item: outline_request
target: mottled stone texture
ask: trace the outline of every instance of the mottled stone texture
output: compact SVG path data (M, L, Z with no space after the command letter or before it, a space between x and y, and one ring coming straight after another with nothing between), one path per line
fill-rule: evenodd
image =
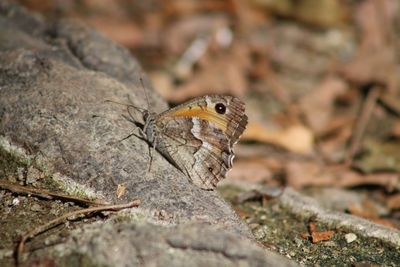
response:
M150 101L148 106L139 78L144 76L137 62L129 52L86 26L72 21L47 22L17 6L0 1L0 139L20 149L31 158L35 158L46 171L48 179L58 177L58 183L65 184L66 192L72 184L84 194L91 192L111 202L126 202L138 197L142 203L138 210L147 218L145 222L150 220L159 226L147 223L137 226L138 222L110 223L96 231L82 230L80 234L70 233L75 237L55 247L47 247L35 252L39 255L64 250L63 257L54 256L56 261L63 261L69 258L69 253L83 257L89 262L103 264L107 266L131 266L136 265L169 266L175 265L188 266L221 266L225 265L260 266L286 262L278 255L265 252L251 240L252 236L247 226L216 192L204 191L189 183L186 178L162 157L155 153L151 170L147 170L149 165L148 144L134 136L124 141L118 141L137 130L135 125L122 116L128 114L125 106L103 102L109 100L131 103L140 107L150 106L154 112L163 110L168 106L154 93L146 78L145 83ZM122 184L127 188L122 198L116 198L117 184ZM74 246L74 242L78 244L73 251L66 248ZM171 229L165 226L180 225ZM140 120L140 114L132 114Z
M193 224L174 227L164 227L148 224L107 224L97 225L93 224L73 232L65 244L55 247L55 250L68 255L59 259L66 266L71 266L77 262L81 263L84 258L90 258L90 265L101 266L111 263L115 266L235 266L299 266L290 262L286 259L271 252L265 251L248 240L241 240L237 236L224 231L220 231L209 225Z

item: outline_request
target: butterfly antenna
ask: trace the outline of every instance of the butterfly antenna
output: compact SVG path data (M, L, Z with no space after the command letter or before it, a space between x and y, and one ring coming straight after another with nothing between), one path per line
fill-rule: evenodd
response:
M134 105L128 103L124 103L111 100L105 100L104 102L108 103L112 103L120 105L124 105L124 106L133 108L141 112L145 111L146 109L141 108Z
M141 84L144 91L145 96L147 104L147 110L150 110L150 107L148 95L146 89L144 85L144 82L141 74L139 78L141 83Z

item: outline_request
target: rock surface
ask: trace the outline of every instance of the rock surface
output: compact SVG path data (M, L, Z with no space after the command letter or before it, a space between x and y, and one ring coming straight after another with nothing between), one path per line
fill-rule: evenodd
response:
M34 252L39 258L51 256L56 263L72 263L73 255L79 255L92 265L121 266L133 265L170 266L188 265L221 266L227 265L256 266L274 265L289 266L293 264L278 254L266 252L255 243L249 229L217 192L204 191L189 183L186 177L169 164L162 156L155 153L151 170L147 171L149 162L148 145L143 141L133 136L123 141L118 141L138 130L136 126L121 115L129 116L125 107L104 102L110 100L132 104L139 107L150 107L157 112L164 110L167 106L152 90L150 84L145 80L146 89L142 88L139 78L143 76L140 66L127 50L117 45L85 26L73 21L61 21L51 24L19 7L2 0L0 7L0 150L3 159L10 155L20 161L30 161L47 178L60 185L65 192L104 199L108 201L122 203L138 197L141 201L141 207L129 212L140 214L142 219L122 222L114 221L104 224L86 225L70 233L70 237L61 244L40 249ZM121 198L117 198L117 185L122 185L127 189ZM11 174L1 169L0 179ZM150 103L146 103L144 89L148 94ZM138 121L141 114L133 114Z
M75 262L80 262L83 256L90 258L93 264L100 265L126 266L126 262L131 266L298 266L292 262L292 264L270 252L266 252L248 240L240 240L237 236L224 231L220 231L209 225L203 224L182 225L168 228L149 224L104 224L98 225L94 224L74 232L63 245L53 248L61 254L67 252L67 256L60 259L66 266L73 266Z

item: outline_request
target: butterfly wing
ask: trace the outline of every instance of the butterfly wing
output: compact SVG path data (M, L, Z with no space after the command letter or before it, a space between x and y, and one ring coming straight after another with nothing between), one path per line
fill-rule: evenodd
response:
M219 181L225 177L228 170L232 167L232 163L234 156L233 147L244 130L247 123L247 117L244 113L244 104L239 99L228 96L207 96L199 98L193 100L159 115L156 121L159 137L156 145L158 150L172 162L175 166L188 175L193 183L204 189L213 189ZM218 110L216 107L222 105L224 108Z

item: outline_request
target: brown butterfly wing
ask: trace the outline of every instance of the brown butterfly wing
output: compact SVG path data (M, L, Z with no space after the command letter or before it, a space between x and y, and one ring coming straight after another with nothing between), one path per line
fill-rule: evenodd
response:
M168 111L160 116L156 123L160 137L157 143L157 149L169 159L175 166L188 175L191 181L198 186L204 189L213 189L221 179L225 178L227 171L231 168L234 155L232 147L244 130L247 123L247 117L244 113L244 104L236 98L231 97L209 96L206 103L204 97L184 104L184 105ZM227 107L227 111L225 115L217 114L209 107L217 103L225 103ZM175 114L188 114L200 106L202 110L197 114L200 116L178 116ZM204 105L209 108L208 113L204 114L207 110ZM184 112L187 107L189 112Z

